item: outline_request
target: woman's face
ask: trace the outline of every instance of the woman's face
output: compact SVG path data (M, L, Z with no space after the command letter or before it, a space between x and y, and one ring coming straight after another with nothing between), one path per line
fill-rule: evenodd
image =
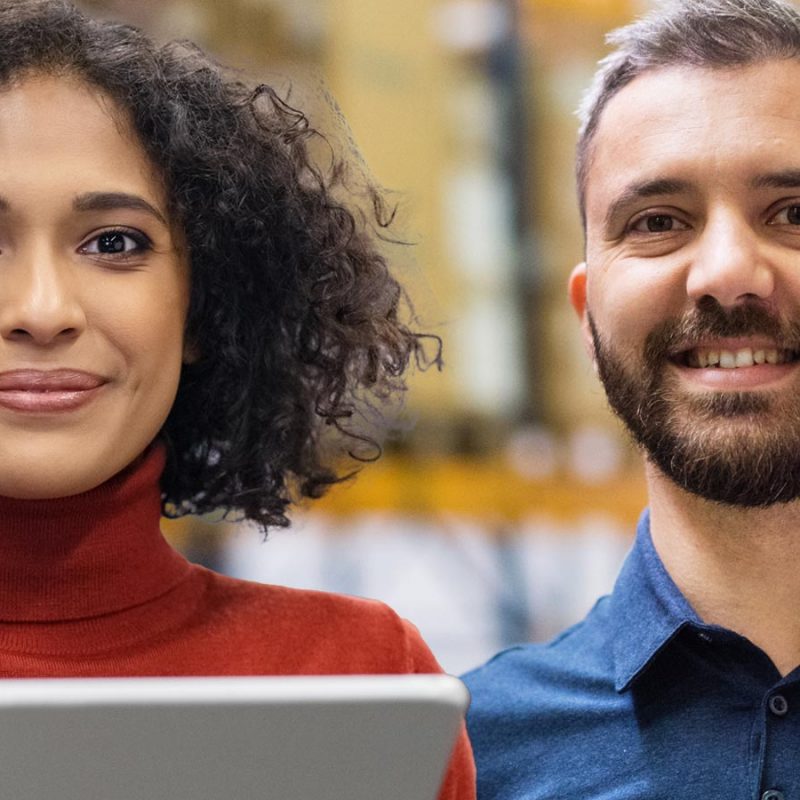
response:
M167 215L165 190L125 117L108 97L75 79L34 76L0 93L0 495L23 498L62 497L92 489L131 463L157 435L174 401L182 363L183 335L189 295L188 265L180 235Z

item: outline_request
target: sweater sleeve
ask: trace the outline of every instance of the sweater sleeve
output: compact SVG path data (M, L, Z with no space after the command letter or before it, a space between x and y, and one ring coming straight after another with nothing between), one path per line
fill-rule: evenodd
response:
M465 725L462 721L461 731L450 758L450 762L438 795L438 800L476 800L476 775L471 746L467 734ZM417 674L442 673L442 669L416 629L411 623L404 621L405 632L408 645L407 652L409 656L408 672Z

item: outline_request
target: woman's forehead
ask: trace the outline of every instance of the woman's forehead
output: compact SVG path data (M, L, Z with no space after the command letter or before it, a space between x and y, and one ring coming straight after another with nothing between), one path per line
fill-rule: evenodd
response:
M14 191L40 191L43 186L50 186L52 192L121 191L143 196L148 202L161 208L166 215L166 199L163 180L157 167L148 155L135 130L129 113L105 92L72 75L58 76L34 74L12 84L0 92L0 195Z

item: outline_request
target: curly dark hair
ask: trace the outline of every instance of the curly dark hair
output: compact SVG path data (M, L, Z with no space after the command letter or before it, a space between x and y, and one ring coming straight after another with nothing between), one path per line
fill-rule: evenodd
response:
M161 433L169 453L161 487L164 511L172 516L221 510L234 511L264 527L287 524L287 507L300 497L318 497L340 477L336 458L327 451L325 429L338 431L342 440L379 449L378 442L348 425L362 402L382 402L405 385L403 377L412 359L424 364L423 337L401 319L406 294L388 269L383 243L390 216L379 189L367 184L370 214L356 202L342 202L348 166L340 158L323 170L310 156L308 140L318 135L303 113L290 106L269 85L248 86L241 76L220 66L191 43L172 42L160 47L132 26L90 19L65 0L4 0L0 9L0 87L31 72L75 76L107 94L128 113L143 145L165 181L172 218L184 229L191 265L191 296L185 336L199 357L183 368L176 400ZM365 460L370 457L357 447L350 455ZM438 345L432 361L439 363Z

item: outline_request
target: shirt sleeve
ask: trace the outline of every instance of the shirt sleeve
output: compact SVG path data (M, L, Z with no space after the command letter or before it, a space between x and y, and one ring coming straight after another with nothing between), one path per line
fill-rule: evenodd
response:
M476 800L476 771L471 747L467 734L465 725L462 721L460 734L452 752L448 768L438 795L438 800ZM411 623L404 621L410 663L407 668L409 672L419 674L435 674L444 672L416 629Z

